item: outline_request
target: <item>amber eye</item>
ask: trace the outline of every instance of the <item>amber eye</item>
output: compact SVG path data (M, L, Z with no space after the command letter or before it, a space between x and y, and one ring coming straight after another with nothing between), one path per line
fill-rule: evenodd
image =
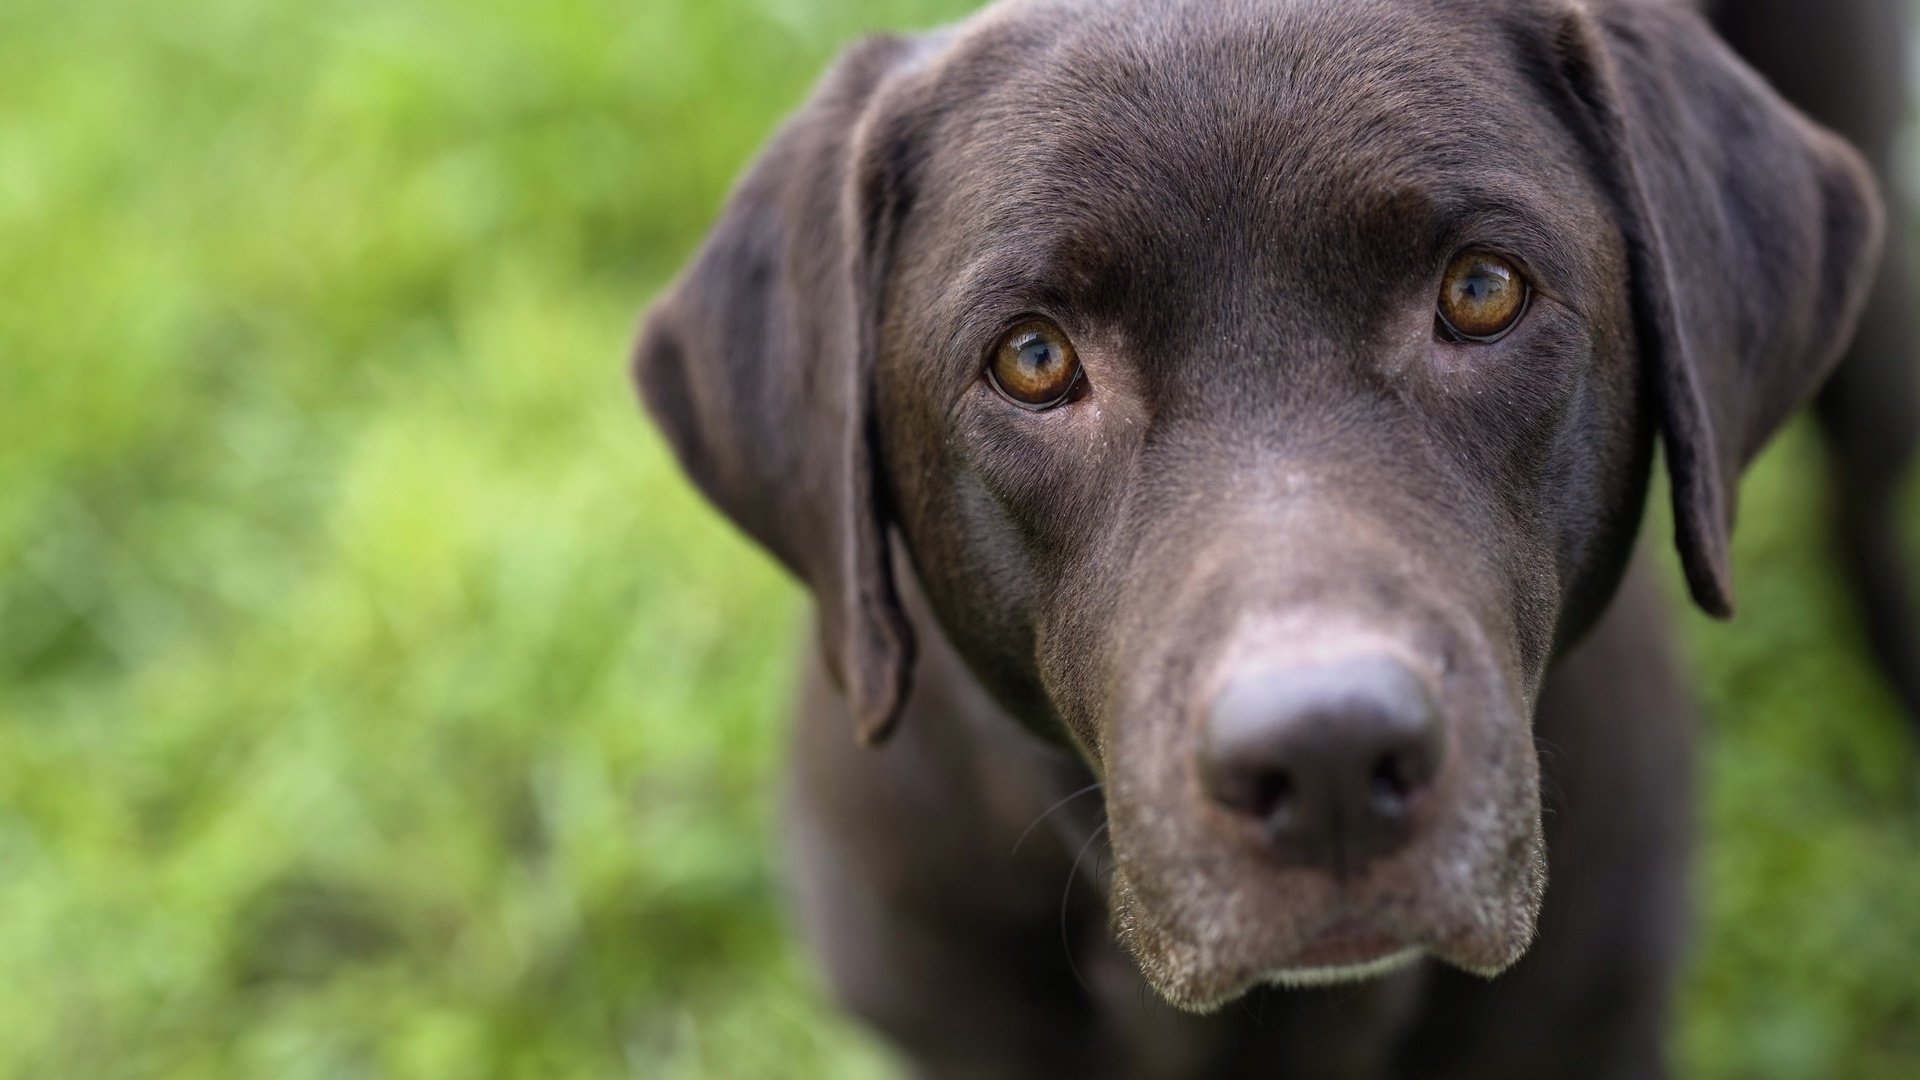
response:
M1469 251L1456 256L1447 268L1438 301L1437 314L1444 328L1454 339L1485 342L1499 338L1514 326L1526 309L1530 294L1528 282L1511 263L1495 255L1480 251Z
M1002 395L1023 408L1038 410L1050 408L1065 401L1078 382L1081 369L1071 342L1058 326L1044 319L1032 319L1015 326L997 345L989 370L989 378Z

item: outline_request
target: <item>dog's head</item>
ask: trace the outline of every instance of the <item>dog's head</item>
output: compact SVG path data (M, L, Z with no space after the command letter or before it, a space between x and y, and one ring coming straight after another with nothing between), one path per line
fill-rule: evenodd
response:
M829 658L869 741L884 737L904 698L914 645L896 596L889 537L897 531L943 631L1008 711L1041 734L1070 740L1107 781L1117 930L1156 989L1178 1006L1211 1008L1261 981L1304 982L1361 975L1420 952L1491 974L1525 951L1545 884L1531 709L1549 661L1591 623L1616 585L1640 518L1656 432L1664 436L1682 557L1695 598L1714 613L1731 610L1726 548L1738 471L1821 378L1847 338L1876 252L1879 208L1854 153L1788 108L1692 15L1654 4L1529 0L1038 0L1003 4L937 36L870 41L849 53L737 189L705 249L648 319L635 360L643 394L691 475L717 503L813 587Z

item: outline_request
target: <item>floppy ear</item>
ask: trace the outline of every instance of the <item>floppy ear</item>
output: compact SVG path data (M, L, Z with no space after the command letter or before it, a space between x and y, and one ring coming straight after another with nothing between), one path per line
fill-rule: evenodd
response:
M1721 42L1701 18L1679 5L1628 0L1591 15L1570 8L1556 27L1553 56L1598 171L1616 199L1630 251L1634 313L1642 356L1659 410L1673 495L1678 545L1693 598L1707 611L1726 618L1733 610L1728 548L1740 472L1766 441L1823 381L1850 338L1878 259L1882 213L1871 174L1856 151L1794 110Z
M850 701L863 742L878 742L889 732L905 698L915 646L893 580L871 409L872 346L893 223L903 203L897 171L905 153L894 143L905 125L875 120L889 78L918 53L914 43L879 37L847 52L741 181L694 261L645 318L632 363L642 397L688 474L713 502L809 585L815 597L828 665Z

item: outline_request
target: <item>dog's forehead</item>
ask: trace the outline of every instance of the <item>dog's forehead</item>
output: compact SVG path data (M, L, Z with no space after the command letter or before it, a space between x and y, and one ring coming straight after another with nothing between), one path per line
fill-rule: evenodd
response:
M990 231L1036 227L1070 233L1078 226L1113 242L1131 225L1155 237L1208 234L1229 226L1266 238L1316 221L1337 228L1361 216L1431 217L1458 203L1552 206L1554 185L1571 179L1565 143L1550 138L1551 114L1511 61L1510 26L1447 0L1120 0L1111 3L1015 3L961 41L947 73L964 90L942 120L949 133L936 150L947 186Z

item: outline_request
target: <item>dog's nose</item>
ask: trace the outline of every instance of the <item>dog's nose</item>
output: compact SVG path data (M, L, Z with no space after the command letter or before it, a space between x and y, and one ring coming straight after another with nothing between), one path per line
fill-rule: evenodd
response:
M1367 655L1318 666L1258 672L1233 679L1216 699L1207 718L1200 755L1200 773L1205 790L1219 805L1256 822L1281 862L1324 869L1343 877L1358 874L1368 861L1400 849L1411 835L1413 809L1439 772L1446 742L1439 714L1421 678L1404 663L1385 655Z

